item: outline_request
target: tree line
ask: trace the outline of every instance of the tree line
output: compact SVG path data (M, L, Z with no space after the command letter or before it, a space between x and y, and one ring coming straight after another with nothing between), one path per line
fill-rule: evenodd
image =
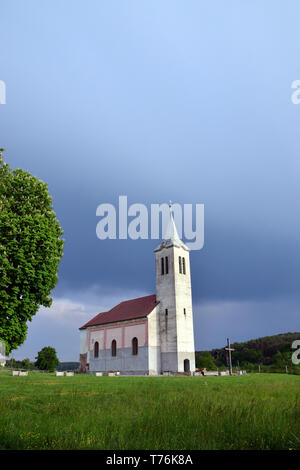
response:
M245 369L249 371L274 372L281 372L285 371L296 374L300 374L300 365L293 365L291 358L294 351L291 346L294 340L300 340L300 333L295 332L275 335L250 340L246 342L233 343L232 362L235 368ZM205 368L209 370L224 369L228 368L228 358L227 353L225 348L214 349L207 351L196 351L196 367L201 368Z
M29 357L21 361L13 358L6 361L6 367L14 369L14 368L19 369L31 370L36 369L46 371L53 372L57 369L60 364L55 348L49 346L44 348L38 352L38 356L36 357L36 361L30 361Z

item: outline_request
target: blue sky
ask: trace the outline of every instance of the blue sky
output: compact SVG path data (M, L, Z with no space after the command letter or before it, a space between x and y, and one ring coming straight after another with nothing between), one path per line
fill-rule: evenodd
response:
M0 77L7 85L7 103L0 106L0 143L6 150L6 160L12 168L23 167L48 183L55 210L65 233L65 251L51 309L41 309L30 325L27 341L14 354L15 358L34 357L43 346L55 346L61 360L78 360L78 328L91 317L125 299L154 292L154 240L99 240L96 236L96 207L103 202L117 204L119 195L127 195L129 204L138 202L148 205L170 201L205 205L205 248L191 253L196 348L222 347L229 335L234 342L289 331L299 331L300 279L299 244L300 106L291 103L291 83L300 77L299 46L299 20L300 6L298 1L216 1L101 0L73 1L2 0L0 6L1 51Z

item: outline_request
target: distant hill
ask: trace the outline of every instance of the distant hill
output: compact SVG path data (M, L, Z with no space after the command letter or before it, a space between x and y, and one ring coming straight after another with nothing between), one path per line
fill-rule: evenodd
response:
M233 366L245 367L251 369L259 365L269 370L280 371L287 366L300 372L300 366L293 366L291 360L291 356L294 351L291 347L293 340L300 340L300 332L289 333L291 332L272 336L268 336L250 340L246 342L237 343L233 343L232 346L235 350L232 354L232 358ZM212 369L214 367L222 368L227 366L227 356L225 348L217 349L213 349L210 351L196 351L196 363L197 367L204 367Z

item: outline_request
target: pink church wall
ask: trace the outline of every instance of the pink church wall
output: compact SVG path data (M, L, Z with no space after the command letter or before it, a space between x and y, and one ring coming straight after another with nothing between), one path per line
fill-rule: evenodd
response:
M97 341L98 341L100 350L104 349L104 330L99 330L95 331L91 331L90 338L90 339L93 345L93 339L95 343Z
M106 345L106 349L110 349L111 348L111 344L113 340L116 340L117 344L117 348L123 347L122 346L122 327L107 327Z
M125 336L124 340L125 344L125 347L128 348L132 346L132 339L137 336L139 346L145 346L146 344L146 327L145 323L142 324L129 326L124 328L125 330Z
M133 338L138 337L138 343L140 347L148 345L148 319L133 322L125 322L114 325L93 327L88 329L88 336L87 341L89 350L93 349L94 342L98 341L100 350L111 348L111 343L114 338L117 342L117 348L131 347Z

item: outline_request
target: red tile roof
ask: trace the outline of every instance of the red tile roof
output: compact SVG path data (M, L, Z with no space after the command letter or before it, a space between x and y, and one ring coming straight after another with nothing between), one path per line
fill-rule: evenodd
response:
M145 317L152 312L152 311L159 302L156 301L156 294L130 300L124 301L119 304L107 312L99 313L91 320L78 329L84 329L88 327L109 323L117 322L139 318Z

